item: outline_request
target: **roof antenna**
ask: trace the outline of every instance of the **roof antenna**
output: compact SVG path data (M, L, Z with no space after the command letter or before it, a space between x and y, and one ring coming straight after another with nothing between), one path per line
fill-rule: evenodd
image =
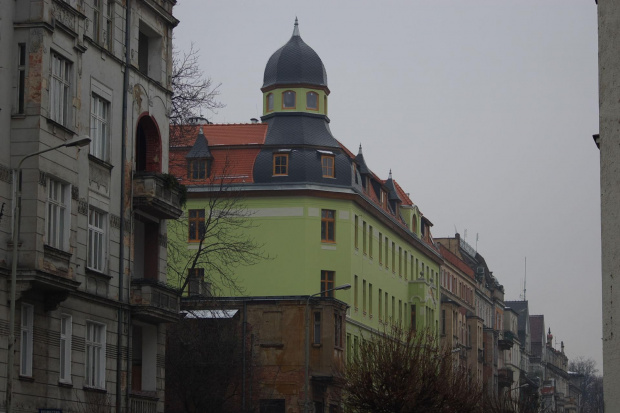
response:
M298 25L298 20L296 16L295 21L293 35L294 36L300 36Z

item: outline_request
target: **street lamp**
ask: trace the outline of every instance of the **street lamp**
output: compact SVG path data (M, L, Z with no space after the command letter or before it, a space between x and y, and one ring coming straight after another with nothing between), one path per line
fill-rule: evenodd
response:
M344 284L339 286L316 293L309 296L306 301L305 312L305 376L304 391L305 393L304 410L305 413L310 413L309 398L309 330L309 326L310 322L309 317L309 305L311 298L315 297L315 296L333 291L342 290L347 290L351 288L351 284Z
M8 340L7 374L6 393L6 400L5 407L7 413L12 413L13 377L13 369L15 353L15 333L14 329L15 319L15 308L18 248L21 215L21 168L24 161L29 158L65 147L82 147L88 145L91 140L89 137L83 137L73 141L68 142L26 155L21 158L15 171L13 182L14 189L13 194L14 203L12 236L12 264L10 294L9 331Z

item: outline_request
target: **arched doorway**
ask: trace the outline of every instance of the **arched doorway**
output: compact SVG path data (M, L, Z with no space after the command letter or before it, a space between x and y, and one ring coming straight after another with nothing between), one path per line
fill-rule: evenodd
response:
M135 160L137 172L161 172L161 159L162 155L161 140L158 126L151 116L145 114L138 122L136 133L136 153Z

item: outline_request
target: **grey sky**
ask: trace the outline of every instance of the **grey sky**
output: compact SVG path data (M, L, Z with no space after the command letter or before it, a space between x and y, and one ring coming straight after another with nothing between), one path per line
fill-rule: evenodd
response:
M221 82L221 101L228 106L215 114L204 114L215 123L240 123L261 115L261 87L264 67L270 55L291 37L295 15L299 18L301 37L318 53L326 67L330 90L329 113L333 135L355 153L361 142L368 166L384 180L390 171L434 225L433 236L453 236L455 227L474 248L479 233L478 249L505 288L507 300L519 299L522 293L524 259L527 255L527 295L531 314L543 314L557 341L557 349L563 339L569 359L579 355L593 357L602 371L599 155L590 135L598 132L597 44L596 6L594 0L433 1L281 1L181 0L173 13L182 21L175 31L176 46L183 51L192 40L201 50L201 68L216 82Z

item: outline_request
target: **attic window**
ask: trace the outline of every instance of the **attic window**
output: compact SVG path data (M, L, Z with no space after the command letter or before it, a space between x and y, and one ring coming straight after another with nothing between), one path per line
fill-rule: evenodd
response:
M385 190L381 189L380 193L380 197L381 205L384 209L387 209L387 193Z
M296 105L296 93L293 91L289 90L282 93L282 108L285 109L295 109Z
M321 158L322 172L322 176L324 177L331 178L335 178L334 156L332 155L322 155Z
M209 161L204 159L199 159L197 160L193 160L189 162L188 167L188 179L194 180L198 180L205 179L209 174Z
M275 153L273 156L273 176L288 176L288 167L289 153Z
M273 93L269 93L266 98L267 113L274 110L274 97Z
M315 92L307 92L306 97L306 108L310 110L318 110L318 94Z

